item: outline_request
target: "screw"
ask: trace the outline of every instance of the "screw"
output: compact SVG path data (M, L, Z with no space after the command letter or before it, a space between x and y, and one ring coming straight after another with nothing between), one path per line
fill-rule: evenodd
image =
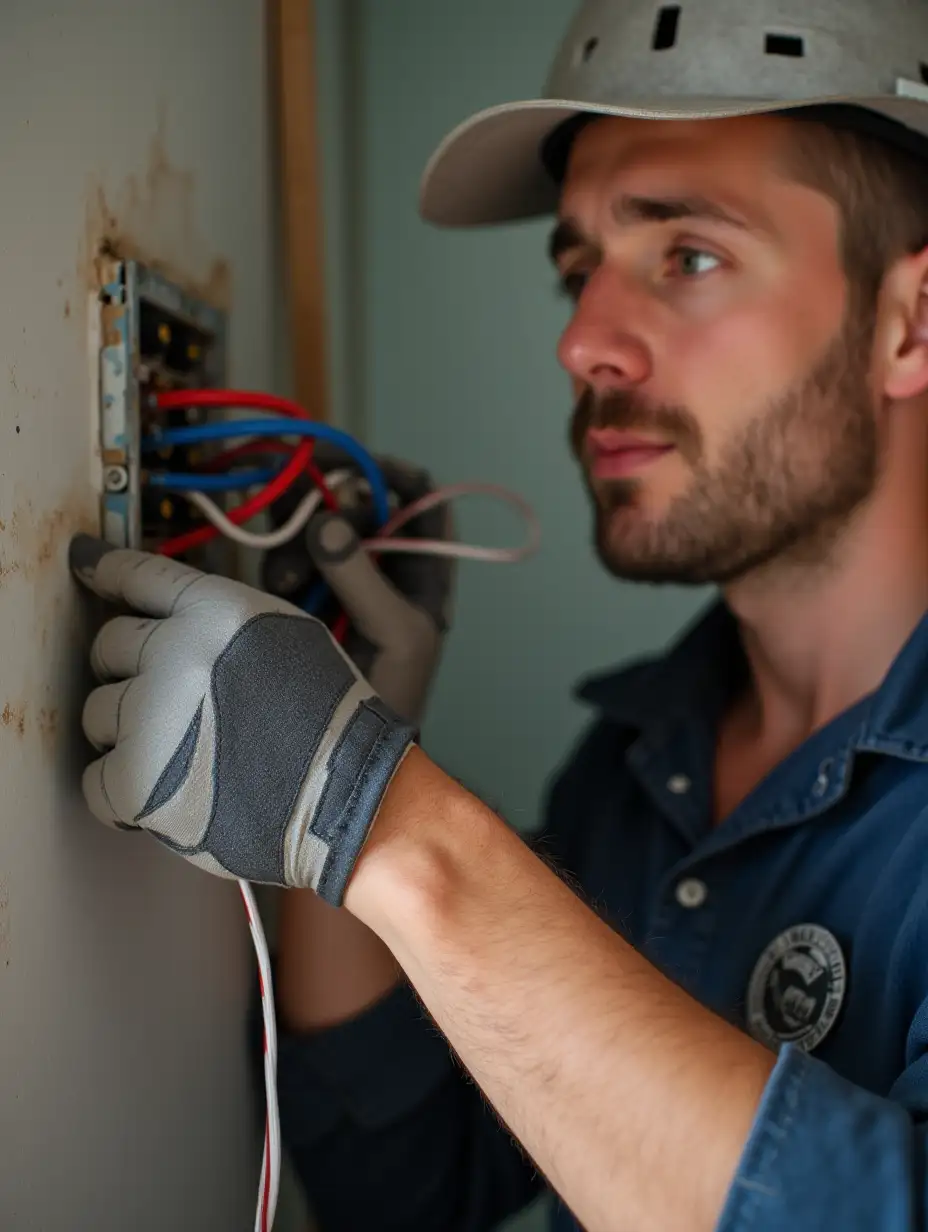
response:
M106 468L104 475L104 484L106 492L120 492L125 490L128 486L128 472L126 468L121 466L113 466Z

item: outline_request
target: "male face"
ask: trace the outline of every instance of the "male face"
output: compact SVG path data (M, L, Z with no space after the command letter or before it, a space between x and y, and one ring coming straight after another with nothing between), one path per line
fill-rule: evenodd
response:
M872 334L870 307L851 298L841 256L838 210L828 198L788 177L789 121L755 117L701 122L596 121L580 132L572 151L551 252L575 309L559 346L559 358L572 377L576 407L570 435L595 507L597 548L604 565L617 576L650 582L727 583L785 554L822 558L849 515L872 493L878 475L877 404L870 377Z

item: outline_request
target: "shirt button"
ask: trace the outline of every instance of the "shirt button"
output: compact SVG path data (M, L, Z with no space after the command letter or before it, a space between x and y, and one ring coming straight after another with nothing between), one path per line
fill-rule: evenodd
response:
M708 888L703 881L694 878L684 880L678 884L676 891L677 902L683 907L689 909L697 909L704 905L708 897Z
M673 776L668 780L667 785L668 790L673 794L678 795L686 794L691 789L691 779L687 776L682 774L678 774Z

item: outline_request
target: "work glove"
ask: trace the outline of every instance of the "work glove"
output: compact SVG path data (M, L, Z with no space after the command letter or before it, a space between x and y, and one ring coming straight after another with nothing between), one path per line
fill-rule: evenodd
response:
M90 810L103 822L125 829L143 829L197 866L218 875L286 887L314 889L326 902L338 907L390 782L418 735L415 718L402 717L380 694L381 683L410 717L418 713L440 648L441 632L432 616L386 582L343 518L324 513L313 520L308 541L322 573L351 613L360 647L368 653L365 673L335 641L325 626L286 601L158 555L110 547L99 540L79 535L71 544L71 566L78 579L95 594L134 613L109 620L94 639L90 662L101 684L87 699L82 720L86 737L102 754L83 773L83 790Z

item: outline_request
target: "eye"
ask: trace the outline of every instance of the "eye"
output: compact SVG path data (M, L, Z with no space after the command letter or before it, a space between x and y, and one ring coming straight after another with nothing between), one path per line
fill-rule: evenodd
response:
M557 285L557 291L560 296L576 303L582 294L590 275L582 271L576 270L565 272L559 279Z
M677 246L668 253L670 263L676 266L676 270L685 278L696 278L712 272L724 264L721 258L711 252L688 246Z

